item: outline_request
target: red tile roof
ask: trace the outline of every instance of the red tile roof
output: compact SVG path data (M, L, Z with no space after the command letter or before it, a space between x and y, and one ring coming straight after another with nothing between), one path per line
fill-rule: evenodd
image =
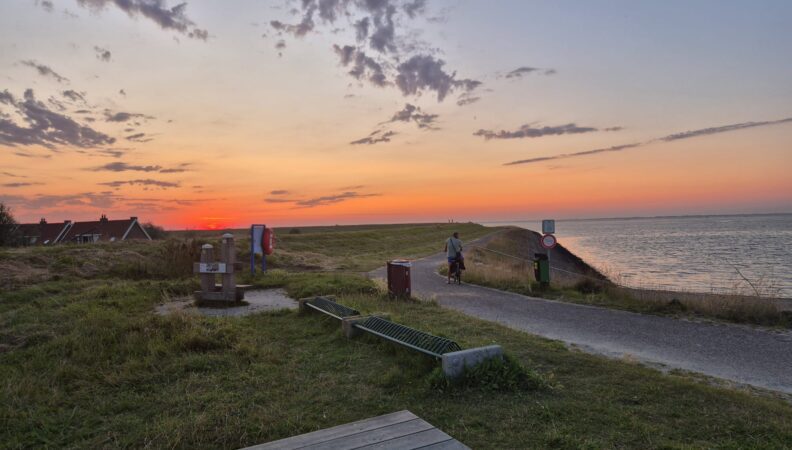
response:
M124 238L133 226L140 226L136 218L129 218L131 219L117 220L100 219L99 221L81 222L75 222L73 226L69 229L62 241L63 242L77 242L80 235L99 235L98 240L103 241L118 241Z
M29 238L36 237L36 244L50 244L55 243L57 238L61 235L65 227L69 225L71 221L67 221L62 223L46 223L20 224L17 230L23 237L27 238L28 243L32 243Z

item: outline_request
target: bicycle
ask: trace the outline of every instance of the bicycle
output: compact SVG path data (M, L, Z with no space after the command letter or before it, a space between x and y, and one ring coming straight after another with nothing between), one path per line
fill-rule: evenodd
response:
M451 273L452 283L461 284L461 275L462 271L461 266L461 260L457 259L451 266Z

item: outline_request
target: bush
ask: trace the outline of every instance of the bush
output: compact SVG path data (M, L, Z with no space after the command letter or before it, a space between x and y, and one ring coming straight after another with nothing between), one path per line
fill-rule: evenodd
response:
M145 223L141 226L153 240L163 239L167 237L167 233L164 228L156 225L150 222Z
M465 390L477 388L485 390L504 392L525 391L534 391L551 387L551 383L535 371L527 369L516 360L508 355L504 355L502 359L494 358L487 360L472 368L466 368L462 374L455 378L447 378L441 368L436 368L429 377L430 386L435 389L443 391Z
M19 240L19 236L17 236L16 229L17 223L12 214L10 209L4 204L0 202L0 246L6 246L17 245Z

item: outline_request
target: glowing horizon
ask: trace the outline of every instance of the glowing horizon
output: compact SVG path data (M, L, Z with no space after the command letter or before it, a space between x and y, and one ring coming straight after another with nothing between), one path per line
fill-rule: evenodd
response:
M81 220L135 216L172 229L243 227L255 222L279 226L402 222L491 221L546 217L562 218L792 212L792 84L792 60L776 57L792 50L792 31L776 18L792 15L789 2L767 1L751 4L685 3L684 15L672 4L603 6L580 2L476 2L451 6L413 0L384 0L377 8L346 0L327 2L333 9L312 9L308 3L238 1L222 6L218 2L190 0L186 8L139 9L140 1L11 1L0 4L0 200L12 208L19 222Z

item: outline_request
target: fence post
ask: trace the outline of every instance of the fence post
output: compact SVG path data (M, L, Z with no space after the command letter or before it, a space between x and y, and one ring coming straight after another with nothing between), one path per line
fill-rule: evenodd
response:
M200 278L201 288L202 292L207 293L214 291L215 281L215 275L211 273L201 273ZM214 261L213 246L210 244L204 244L201 250L200 263L213 263Z
M236 261L236 253L233 235L229 233L225 233L222 238L222 261L226 263L226 267L229 268L222 276L222 289L225 300L234 301L236 300L236 288L235 275L233 272L233 267Z

